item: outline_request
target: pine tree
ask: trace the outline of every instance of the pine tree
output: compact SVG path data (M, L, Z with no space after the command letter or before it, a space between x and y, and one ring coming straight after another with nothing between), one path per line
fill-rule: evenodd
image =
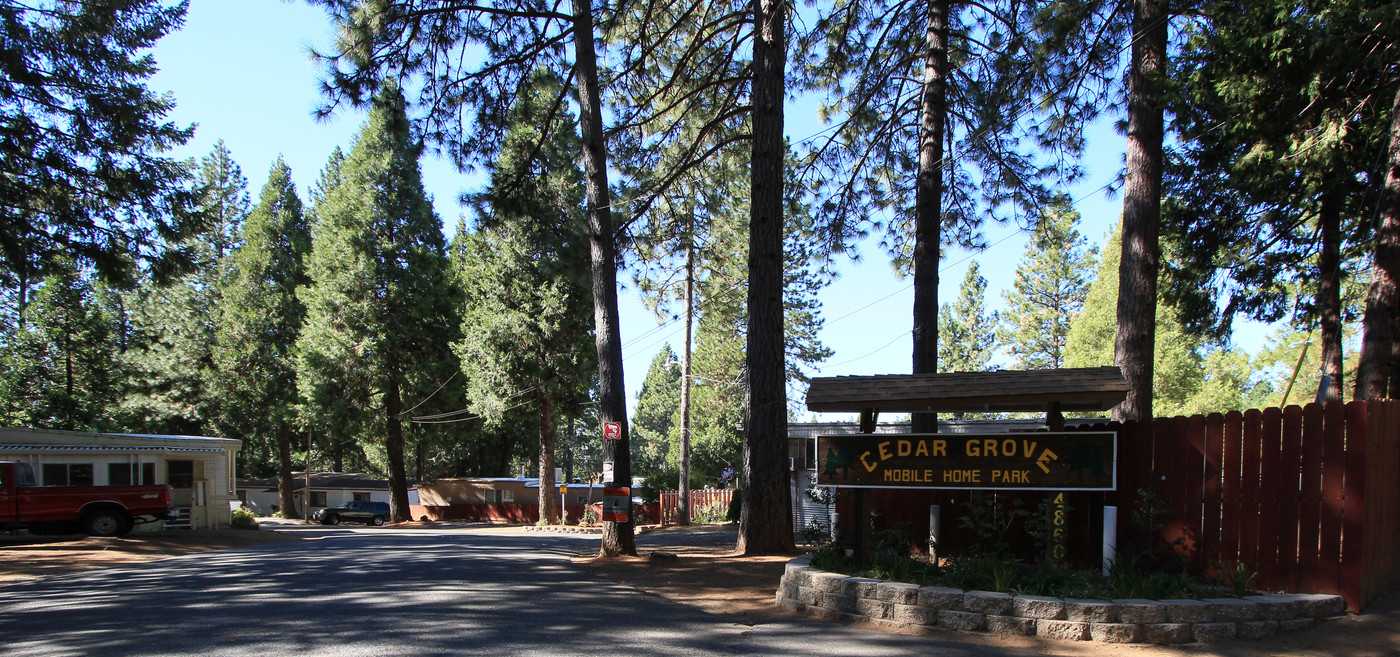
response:
M197 182L197 212L207 219L200 231L168 246L185 254L195 269L163 283L156 275L144 278L138 288L128 295L132 327L132 346L121 355L130 375L119 413L132 430L179 434L202 435L214 433L220 416L219 375L213 356L221 292L228 264L226 258L248 212L246 180L221 140L203 159Z
M33 286L66 256L122 288L133 281L140 262L161 277L189 268L187 253L168 247L182 243L199 229L202 218L193 211L194 193L187 188L188 166L161 154L191 138L194 128L177 126L165 121L174 99L153 93L146 85L157 65L147 52L159 39L182 25L187 7L182 3L167 7L158 0L41 1L0 3L0 125L4 125L0 161L0 284Z
M1061 196L1046 210L1032 234L1017 270L1013 289L1002 293L1008 310L1000 316L1003 321L997 336L1021 369L1040 369L1057 368L1063 365L1064 347L1071 323L1083 305L1091 280L1090 273L1095 266L1095 252L1076 229L1080 214L1070 208L1068 198Z
M1234 410L1258 398L1253 391L1256 382L1246 354L1187 330L1176 307L1163 298L1157 305L1156 325L1154 407L1158 416L1164 417L1177 414ZM1090 367L1112 365L1114 361L1120 239L1116 229L1107 239L1099 263L1097 276L1089 288L1082 310L1073 320L1064 346L1064 367Z
M461 323L462 339L453 346L468 382L467 395L472 409L498 424L508 407L529 401L536 411L539 431L540 518L549 522L559 518L558 498L542 491L553 491L560 414L577 414L594 382L589 314L587 235L583 212L582 175L574 159L579 147L573 116L565 110L554 114L553 101L557 97L559 82L543 70L526 83L510 114L511 127L491 172L491 187L476 199L480 216L476 234L459 233L453 247L465 300Z
M1165 264L1172 276L1169 297L1180 300L1193 328L1227 335L1234 313L1270 323L1288 317L1294 327L1319 327L1332 400L1343 397L1343 289L1368 253L1379 188L1377 165L1385 156L1389 69L1397 57L1394 22L1379 18L1377 2L1338 2L1316 7L1289 1L1261 2L1242 7L1234 3L1211 4L1190 24L1172 75L1180 84L1171 104L1181 145L1169 170L1164 220L1172 241L1192 246ZM1335 57L1336 52L1354 53L1355 57Z
M672 433L677 429L676 422L680 406L681 372L675 354L667 343L653 358L641 387L637 394L637 403L632 417L634 462L634 470L640 477L665 470L668 465L668 455L672 450Z
M975 260L968 267L956 301L953 305L944 304L939 311L939 371L952 372L971 372L986 371L997 346L996 328L999 320L999 313L986 311L985 305L986 279L980 275L979 264Z
M257 205L242 225L241 242L231 254L231 265L223 287L217 325L217 344L214 355L223 394L223 423L244 437L243 468L251 470L249 462L276 463L280 507L285 517L300 518L292 491L291 441L299 400L293 349L305 318L305 307L297 297L297 289L308 282L304 261L311 248L311 235L288 167L280 156L270 170Z
M250 206L246 180L223 140L219 139L214 145L210 153L202 159L198 181L199 207L208 225L203 242L207 245L207 252L199 254L206 259L196 263L197 269L206 269L213 263L218 263L238 245L239 232L249 212Z
M110 413L120 395L121 369L115 366L119 328L112 308L116 295L89 276L81 275L72 259L53 264L53 272L33 295L33 320L23 328L10 333L0 345L0 417L13 423L40 428L76 430L108 430L116 428Z
M311 283L297 292L307 309L307 321L297 341L299 389L314 412L331 404L357 405L364 412L361 436L379 436L372 446L383 454L390 484L392 517L395 522L409 519L403 425L406 400L426 399L456 366L446 346L457 324L453 311L455 295L448 268L441 226L424 192L418 163L419 147L410 134L401 94L390 85L379 94L367 121L339 170L339 183L327 190L316 208L312 250L306 266Z
M605 443L606 458L614 462L618 478L625 481L631 477L617 294L617 244L614 232L608 158L603 127L603 105L592 0L573 0L567 13L518 0L486 7L438 0L411 7L397 3L364 3L347 0L315 0L330 12L344 35L333 54L321 57L329 79L324 89L336 99L325 110L328 114L341 99L361 105L384 78L408 82L407 87L420 89L416 122L427 141L443 146L463 170L494 157L509 123L504 119L521 82L542 68L575 83L561 86L553 107L564 107L572 90L578 107L594 303L596 361L598 370L600 421L621 423L622 439ZM633 524L605 521L601 552L605 556L635 555ZM563 56L562 44L572 45L573 60Z

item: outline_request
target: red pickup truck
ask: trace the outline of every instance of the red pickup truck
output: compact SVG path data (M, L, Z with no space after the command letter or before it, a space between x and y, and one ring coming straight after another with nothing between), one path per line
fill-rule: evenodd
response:
M0 529L28 529L39 532L57 532L77 527L91 536L117 537L125 535L137 524L157 521L170 516L171 489L164 485L112 486L37 486L32 468L27 463L0 461Z

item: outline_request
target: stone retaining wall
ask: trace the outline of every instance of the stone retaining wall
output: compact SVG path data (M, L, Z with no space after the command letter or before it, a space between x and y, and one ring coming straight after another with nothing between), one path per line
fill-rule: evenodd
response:
M1195 600L1097 600L1053 598L913 585L847 576L810 568L810 554L789 561L777 592L777 603L784 608L816 617L865 623L904 631L935 628L999 634L1031 635L1063 640L1133 643L1172 644L1266 638L1311 627L1320 620L1343 615L1346 604L1341 596L1289 594Z

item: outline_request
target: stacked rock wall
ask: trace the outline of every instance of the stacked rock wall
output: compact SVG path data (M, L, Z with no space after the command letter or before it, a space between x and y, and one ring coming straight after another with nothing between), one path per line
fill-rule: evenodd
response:
M1016 595L888 582L822 571L810 567L810 554L789 561L777 592L778 605L811 616L873 625L904 631L935 628L988 633L1031 635L1063 640L1167 644L1268 638L1279 633L1309 628L1324 619L1343 615L1346 604L1341 596L1288 594L1197 600L1088 600Z

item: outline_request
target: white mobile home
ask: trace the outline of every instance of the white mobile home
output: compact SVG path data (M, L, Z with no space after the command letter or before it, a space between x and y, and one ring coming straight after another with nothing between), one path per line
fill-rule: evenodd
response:
M213 437L101 433L0 427L0 460L26 461L33 469L41 485L99 485L166 484L172 488L172 505L181 511L181 519L173 524L195 528L211 528L227 526L230 520L229 500L234 498L235 457L241 446L241 440ZM137 531L150 531L160 528L159 524L138 526Z

